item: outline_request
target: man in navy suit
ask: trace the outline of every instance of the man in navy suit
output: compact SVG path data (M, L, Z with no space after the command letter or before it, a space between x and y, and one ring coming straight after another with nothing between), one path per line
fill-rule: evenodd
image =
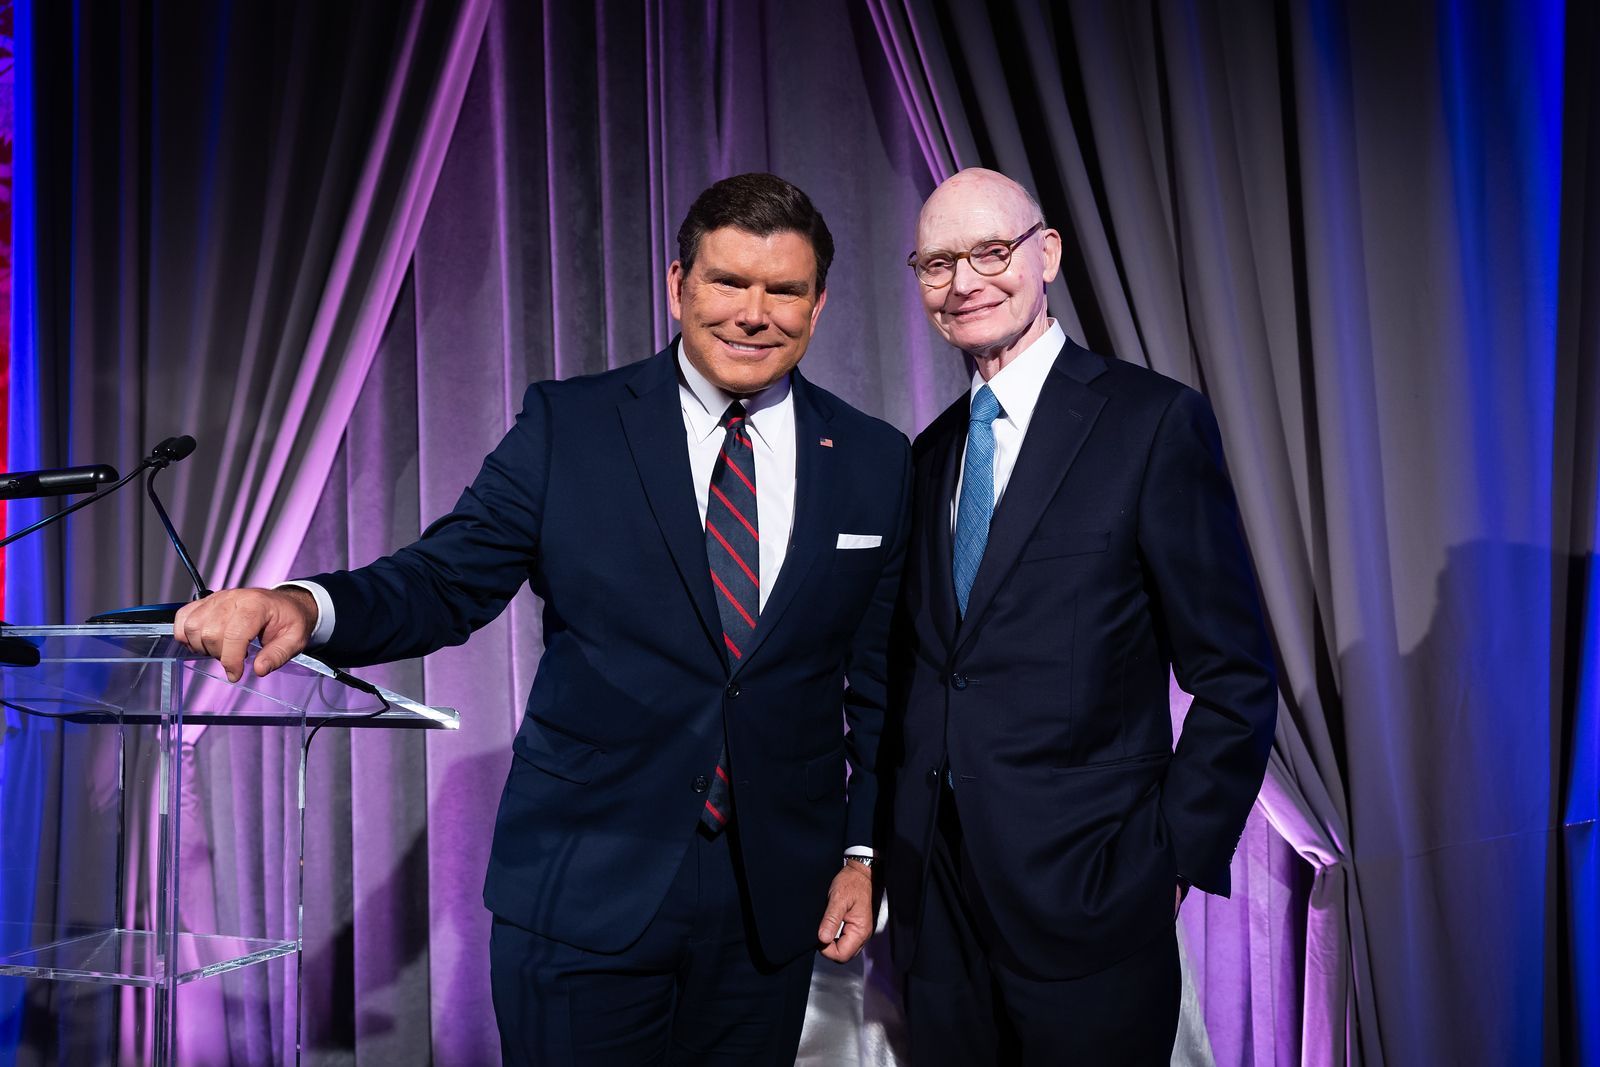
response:
M484 897L492 913L492 989L507 1063L791 1063L796 1053L815 950L839 962L852 957L870 933L877 753L886 699L886 642L909 526L909 450L903 435L808 382L795 370L824 306L833 239L807 196L784 180L756 173L722 180L698 197L681 226L667 294L682 337L653 357L608 373L529 387L522 412L451 513L430 526L420 540L371 565L274 590L232 590L185 607L174 625L179 640L220 658L231 679L240 676L246 639L260 635L254 670L263 675L306 647L333 664L356 665L416 656L456 643L493 618L526 581L543 600L545 645L499 809Z
M1230 858L1264 774L1273 734L1277 698L1270 649L1214 418L1200 394L1148 370L1091 354L1069 341L1047 312L1044 289L1058 269L1062 241L1021 186L992 171L969 169L944 182L924 204L911 260L931 323L975 366L969 390L915 441L913 526L891 666L892 715L884 762L893 782L893 836L887 876L894 956L904 974L913 1061L929 1065L1167 1063L1176 1029L1180 980L1173 920L1187 886L1227 895ZM1195 699L1174 752L1168 708L1168 665Z

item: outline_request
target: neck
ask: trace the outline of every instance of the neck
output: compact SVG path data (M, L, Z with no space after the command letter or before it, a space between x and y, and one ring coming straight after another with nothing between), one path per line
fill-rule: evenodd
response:
M1022 334L989 349L966 352L973 360L982 379L987 382L1007 366L1021 353L1025 351L1045 334L1051 325L1048 315L1041 313Z

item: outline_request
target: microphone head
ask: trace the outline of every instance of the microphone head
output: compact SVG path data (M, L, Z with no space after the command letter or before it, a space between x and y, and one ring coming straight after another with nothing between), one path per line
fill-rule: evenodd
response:
M0 474L0 500L68 495L98 491L108 483L116 482L119 476L115 468L104 464L98 464L58 469Z
M194 452L197 446L194 437L187 435L166 438L155 447L151 454L153 458L170 462L177 462L186 458Z

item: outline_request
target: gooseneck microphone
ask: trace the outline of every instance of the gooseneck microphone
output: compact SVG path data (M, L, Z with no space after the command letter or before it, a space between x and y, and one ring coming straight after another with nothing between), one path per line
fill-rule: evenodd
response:
M182 461L196 450L196 441L191 435L164 438L130 473L97 492L58 511L1 540L1 548L50 525L114 492L145 471L150 471L146 489L163 526L198 594L204 596L210 593L155 492L153 482L156 474L173 463ZM182 604L170 604L144 605L94 616L89 622L170 622ZM115 470L102 466L97 480L104 480L104 471L114 480ZM42 475L60 472L25 472L26 475ZM8 475L7 478L21 478L25 475ZM75 468L72 470L94 470L98 468ZM79 490L59 490L66 493Z
M106 463L57 469L6 473L0 474L0 500L38 498L91 492L108 483L116 481L119 476L115 468Z
M48 516L15 533L0 540L0 549L50 525L114 492L146 470L159 470L192 454L196 446L194 438L187 435L165 438L126 476L116 480L111 485ZM117 478L115 469L104 464L91 467L68 468L59 472L26 472L2 477L19 479L78 471L95 471L95 481ZM82 491L73 489L61 489L51 493L17 494L37 496Z
M26 499L69 495L91 491L108 482L117 482L119 476L115 469L106 463L57 469L6 473L0 474L0 500ZM31 667L40 663L40 650L31 642L11 636L0 635L0 666ZM24 530L0 543L0 547L22 536L29 531Z
M0 540L1 548L63 519L67 516L109 495L142 473L148 460L148 458L129 474L103 489L58 511L39 520L25 528Z
M154 486L156 475L171 463L180 461L192 454L197 445L193 436L184 435L176 438L168 438L152 449L152 458L156 459L152 466L150 475L146 481L147 494L182 564L189 576L200 599L212 594L206 585L156 493Z
M196 448L196 439L189 435L165 438L152 449L150 460L152 466L157 470L163 469L171 463L181 461L193 453Z
M196 450L196 441L191 435L167 437L156 445L140 466L151 471L145 483L147 494L171 543L194 586L197 597L209 596L211 592L200 575L188 551L155 491L155 477L172 463L183 461ZM85 621L92 624L115 623L163 623L172 622L183 603L170 603L139 605L96 614Z

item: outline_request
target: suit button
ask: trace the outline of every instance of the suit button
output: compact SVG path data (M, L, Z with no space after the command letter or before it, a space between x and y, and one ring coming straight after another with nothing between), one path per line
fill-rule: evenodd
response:
M700 775L695 778L691 784L692 789L696 794L705 794L709 788L709 778L704 775Z
M930 782L937 784L939 777L939 772L937 767L929 767L927 771L927 777Z
M740 688L737 682L730 682L726 688L725 692L728 698L737 698L740 694Z
M953 673L950 678L950 684L953 689L960 690L964 690L968 684L968 679L964 674L958 673Z

